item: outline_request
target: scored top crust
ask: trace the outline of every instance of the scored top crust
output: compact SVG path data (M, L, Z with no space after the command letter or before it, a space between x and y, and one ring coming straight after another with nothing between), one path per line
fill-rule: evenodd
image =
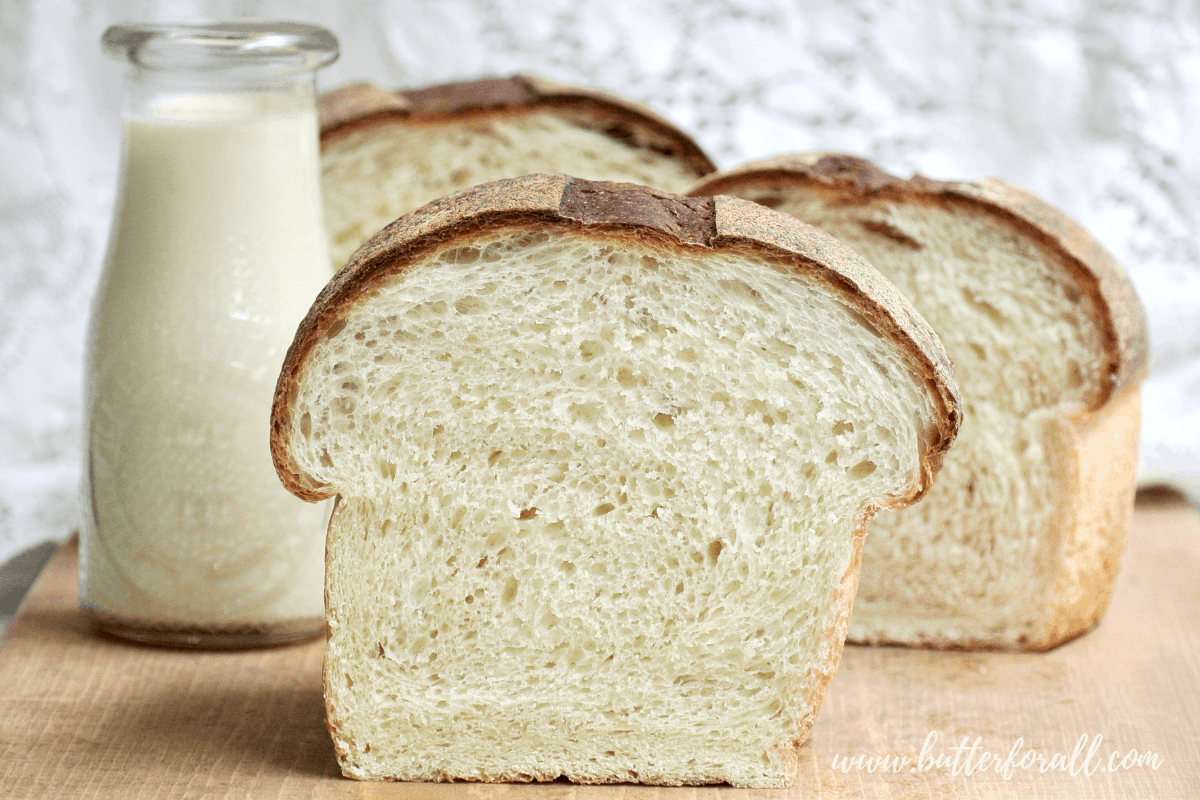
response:
M1108 366L1099 393L1092 398L1087 411L1094 411L1147 377L1150 363L1149 332L1144 310L1124 269L1092 236L1070 217L1031 193L993 177L974 181L940 181L917 175L905 180L887 173L862 158L838 153L817 152L785 155L757 161L703 179L688 192L699 197L735 191L748 178L759 184L817 184L841 195L901 200L918 196L973 205L981 211L1003 217L1014 226L1061 253L1105 314L1102 322Z
M408 268L428 251L487 230L522 225L549 225L667 244L682 249L750 253L776 263L782 269L814 275L838 292L855 311L900 345L908 355L915 373L926 381L940 413L921 458L921 476L908 497L897 498L891 505L906 506L924 495L956 435L960 419L960 399L949 358L936 334L897 289L870 265L832 237L794 219L749 201L728 197L683 197L636 185L587 181L560 175L532 175L479 186L439 199L392 223L369 240L320 293L298 330L284 362L275 393L271 425L271 447L276 469L286 489L311 503L333 496L337 491L302 472L289 455L291 409L306 359L320 338L340 329L351 308L388 277Z
M713 162L690 137L663 117L644 107L607 93L562 84L532 75L517 75L513 77L444 84L416 90L387 91L369 83L355 83L325 94L320 98L319 111L322 146L361 128L403 120L411 125L466 119L476 116L512 115L535 109L552 109L578 126L603 133L632 147L651 150L679 160L700 177L716 171Z

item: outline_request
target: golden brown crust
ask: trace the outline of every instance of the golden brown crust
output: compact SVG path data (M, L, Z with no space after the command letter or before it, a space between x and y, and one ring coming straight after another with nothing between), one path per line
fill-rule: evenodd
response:
M513 115L551 109L578 126L603 133L634 148L651 150L676 159L691 169L698 178L713 172L716 166L694 140L667 120L646 108L611 94L562 84L531 75L517 75L512 77L445 84L420 89L391 92L368 83L351 84L320 97L319 113L323 146L355 130L378 124L399 123L414 125L491 116Z
M453 239L500 227L562 226L575 231L656 241L679 248L754 253L790 270L815 275L839 292L861 317L904 348L916 373L925 379L941 415L922 454L922 474L910 495L893 499L889 505L900 508L924 496L958 430L961 406L951 364L936 334L887 280L848 248L814 228L745 200L728 197L692 199L632 184L587 181L559 175L533 175L485 184L438 200L392 223L369 240L323 289L300 326L285 359L275 393L271 427L271 450L278 474L288 491L314 503L335 493L299 470L288 454L291 407L305 359L321 337L337 331L353 304L378 282L409 267L424 253Z
M738 194L739 188L751 185L805 185L819 187L849 199L882 197L898 200L922 198L969 203L980 210L999 217L1062 254L1103 313L1101 323L1106 342L1106 377L1088 409L1094 412L1125 389L1145 379L1149 366L1149 332L1144 310L1125 271L1097 240L1067 215L1032 194L995 178L968 182L930 180L918 175L906 180L889 174L863 159L841 153L795 153L753 162L702 179L688 192L693 195Z
M921 634L894 636L880 632L858 637L848 643L856 645L917 647L937 650L983 652L1045 652L1085 634L1099 623L1110 601L1133 510L1134 483L1111 478L1091 481L1084 478L1074 502L1072 512L1064 522L1059 550L1076 549L1072 557L1058 559L1046 614L1036 638L1021 637L1013 644L995 637L957 638ZM1113 443L1107 436L1115 428L1127 429L1131 420L1135 425L1140 417L1139 391L1135 388L1126 394L1120 408L1096 421L1097 427L1080 435L1091 441L1070 455L1080 460L1073 466L1078 467L1097 455L1111 453ZM1137 465L1135 430L1132 435L1135 446L1133 458L1119 456L1111 465L1112 471L1132 474ZM1107 523L1097 529L1079 517L1104 517Z
M1046 650L1079 636L1099 622L1110 600L1133 511L1140 426L1140 385L1128 388L1096 414L1065 421L1062 446L1070 463L1067 470L1073 483L1070 494L1072 505L1062 531L1057 566L1045 631L1039 641L1029 643L1029 649Z

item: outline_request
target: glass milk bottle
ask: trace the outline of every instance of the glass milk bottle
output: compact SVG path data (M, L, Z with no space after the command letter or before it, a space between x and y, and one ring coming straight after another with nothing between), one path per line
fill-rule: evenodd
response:
M305 639L323 632L323 540L328 509L299 501L281 488L268 451L272 393L286 349L310 304L330 277L320 198L314 71L337 58L337 41L328 31L310 25L240 22L114 25L103 36L104 50L127 64L123 103L124 149L119 189L106 262L91 314L85 394L86 454L80 560L80 605L103 632L147 643L204 648L255 647Z

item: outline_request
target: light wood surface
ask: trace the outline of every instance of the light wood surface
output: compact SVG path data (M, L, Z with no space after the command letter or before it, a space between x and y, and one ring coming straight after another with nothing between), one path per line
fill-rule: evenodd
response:
M324 725L320 678L322 643L242 653L193 653L125 645L95 636L76 608L76 549L67 545L50 562L0 645L0 798L427 798L431 800L744 800L798 798L1154 798L1164 800L1200 798L1200 521L1194 508L1175 498L1142 496L1112 605L1098 629L1046 654L979 654L848 647L806 748L797 785L790 790L752 791L725 788L579 787L568 784L518 785L360 783L341 778ZM950 766L916 767L931 731L938 737L927 754L952 759L960 742L979 743L973 763L986 751L999 754L1001 768L1019 739L1016 764L1007 778L992 763L968 776ZM1032 748L1042 755L1070 757L1082 736L1088 745L1074 764L1097 769L1089 774L1019 766ZM833 760L853 756L909 757L900 772L834 769ZM1107 771L1111 753L1154 752L1159 764ZM1090 761L1085 750L1099 743Z

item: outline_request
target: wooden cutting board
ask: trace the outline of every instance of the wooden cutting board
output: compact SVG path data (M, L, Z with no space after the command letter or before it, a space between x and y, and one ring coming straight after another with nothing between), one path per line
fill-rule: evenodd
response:
M1200 523L1195 508L1174 497L1141 498L1112 606L1098 629L1047 654L978 654L848 646L803 755L798 784L790 790L756 791L716 788L586 787L563 783L519 785L361 783L341 778L323 722L320 642L256 652L196 653L131 646L94 636L76 607L77 549L67 544L47 567L0 645L0 798L391 798L442 800L755 800L759 798L1153 798L1164 800L1200 798ZM909 758L898 772L842 762L857 756ZM1069 760L1081 739L1084 745L1071 770L1041 768L1028 753ZM1000 758L966 775L966 758L977 743L971 762L976 767L985 751ZM1133 750L1143 762L1119 764ZM1016 747L1012 768L1007 776L1003 766ZM957 770L950 762L962 742Z

